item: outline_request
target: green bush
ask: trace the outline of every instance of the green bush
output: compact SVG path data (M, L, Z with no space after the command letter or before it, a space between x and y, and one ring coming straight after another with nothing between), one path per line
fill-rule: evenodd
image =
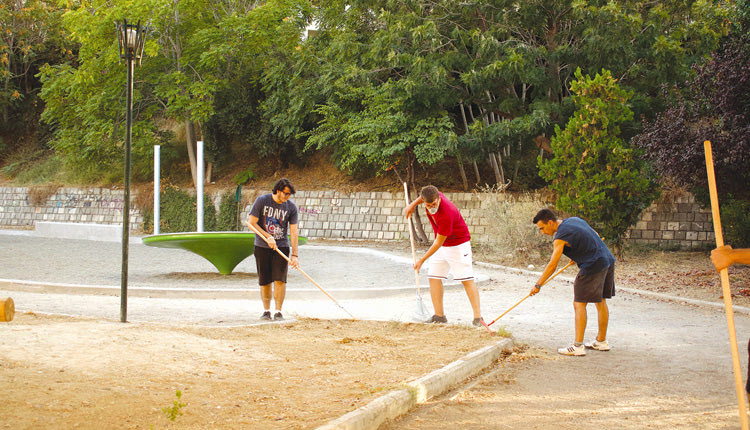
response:
M161 196L160 205L161 210L160 215L160 233L183 232L193 232L197 230L197 206L195 197L191 196L186 192L174 186L166 186ZM216 231L216 209L208 196L204 194L204 231Z
M217 231L239 231L238 208L238 203L236 200L236 190L229 189L223 194L222 194L219 206L219 213L217 219Z
M555 125L555 135L550 142L555 156L549 159L539 157L540 176L551 182L549 187L557 193L556 207L561 211L586 219L596 230L613 244L619 257L626 231L636 223L642 213L658 195L659 191L657 184L649 179L648 171L639 151L631 146L622 135L620 126L632 123L633 113L628 104L633 92L622 89L609 71L605 70L593 77L583 76L580 69L575 71L576 81L570 83L577 109L563 129Z
M731 245L735 248L745 248L750 247L750 202L742 200L735 199L730 196L725 203L721 205L721 220L725 243Z

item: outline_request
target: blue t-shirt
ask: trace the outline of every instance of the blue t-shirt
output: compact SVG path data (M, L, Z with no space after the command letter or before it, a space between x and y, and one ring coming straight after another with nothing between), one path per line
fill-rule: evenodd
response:
M563 253L572 260L576 262L582 274L588 274L597 273L607 268L615 262L615 258L596 232L590 226L585 220L577 217L565 218L558 227L555 237L568 243L563 249Z
M258 218L258 224L267 232L273 236L278 247L289 247L290 245L288 237L289 225L298 223L298 210L295 204L289 200L281 204L277 203L273 200L273 195L269 193L261 196L256 199L249 214ZM269 248L265 240L256 235L255 242L255 246Z

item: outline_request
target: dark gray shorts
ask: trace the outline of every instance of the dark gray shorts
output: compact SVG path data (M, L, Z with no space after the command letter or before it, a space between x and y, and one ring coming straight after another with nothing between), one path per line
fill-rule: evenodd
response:
M615 295L614 273L615 267L614 263L607 268L597 273L583 275L579 272L574 282L574 301L584 303L599 303L604 299L609 299Z
M257 246L254 247L254 255L256 262L256 267L258 275L258 282L260 286L272 284L274 281L287 282L288 262L274 250ZM278 249L289 257L290 251L290 247L279 247Z

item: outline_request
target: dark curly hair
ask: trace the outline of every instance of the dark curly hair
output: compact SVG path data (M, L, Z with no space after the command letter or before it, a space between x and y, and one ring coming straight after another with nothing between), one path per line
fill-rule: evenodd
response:
M290 180L286 178L282 178L276 182L272 190L272 194L276 194L277 191L282 191L283 193L284 188L288 187L291 194L293 195L297 192L296 191L293 185Z

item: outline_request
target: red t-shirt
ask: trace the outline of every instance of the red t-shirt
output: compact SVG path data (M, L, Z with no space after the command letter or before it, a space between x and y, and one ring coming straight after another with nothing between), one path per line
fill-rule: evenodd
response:
M456 206L449 200L445 196L442 192L439 192L440 203L437 211L434 215L426 211L429 220L436 235L440 234L447 237L442 246L457 246L470 240L470 234L467 226L462 216Z

